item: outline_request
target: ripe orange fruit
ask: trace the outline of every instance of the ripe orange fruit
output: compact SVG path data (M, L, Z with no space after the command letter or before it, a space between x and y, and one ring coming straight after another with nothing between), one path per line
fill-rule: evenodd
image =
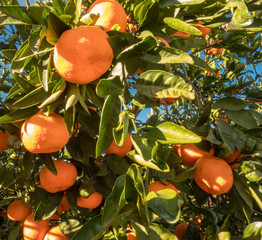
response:
M90 195L90 196L86 198L82 197L78 197L77 200L77 204L79 207L92 209L96 208L102 203L103 199L103 195L95 191Z
M105 152L107 155L113 154L116 154L122 157L126 156L126 154L130 151L132 147L132 143L131 138L129 132L126 137L125 141L122 147L119 147L116 143L114 139L111 145Z
M86 84L95 80L107 71L110 66L114 56L113 51L108 41L108 35L103 30L96 26L82 26L80 27L63 32L55 46L54 53L54 64L58 73L63 77L66 81L78 84Z
M185 37L190 37L190 35L191 34L180 31L177 31L177 32L173 34L168 36L170 38L174 36Z
M70 239L66 237L61 231L59 227L59 226L60 225L56 226L50 229L46 234L43 240L68 240Z
M177 225L175 229L175 233L174 231L175 234L178 239L179 240L184 240L184 238L185 232L189 224L187 223L181 223Z
M202 32L202 36L200 37L206 37L204 36L208 35L208 33L212 30L210 28L199 26L194 26L197 28ZM203 21L199 21L197 22L191 22L191 24L198 24L202 25L205 23Z
M70 137L65 124L64 118L60 116L53 112L52 112L47 116L43 114L42 109L37 113L24 122L21 128L21 141L23 142L24 146L29 152L34 153L50 153L58 151L64 147L68 142Z
M194 26L199 29L202 33L201 37L205 37L211 30L210 28L199 26ZM175 36L186 37L190 37L190 34L180 31L177 31L176 33L169 36L170 37ZM196 24L203 25L204 23L203 21L199 21L197 22L190 22L190 24Z
M100 26L106 31L110 31L115 24L118 24L120 27L120 31L122 32L126 32L127 26L127 15L124 9L121 5L120 3L115 0L96 0L90 7L88 10L88 13L99 14L101 14L100 15L96 23L96 25Z
M178 155L182 160L182 162L188 166L193 166L197 160L203 157L214 156L215 152L215 148L211 148L209 152L206 152L198 148L196 145L192 144L187 144L185 145L177 145L174 147L173 148ZM175 149L176 147L176 151Z
M154 36L155 38L164 44L165 44L166 47L170 47L169 43L164 39L158 36Z
M0 151L4 151L10 148L7 146L7 141L8 139L11 135L6 131L4 132L0 130Z
M211 54L216 55L221 55L223 53L224 49L225 48L217 48L211 47L206 51L209 56ZM216 43L218 42L214 41L209 44L211 45Z
M60 215L64 212L69 210L70 208L71 210L71 205L69 203L67 199L66 194L64 194L57 209L58 214Z
M17 221L24 221L28 215L30 215L32 211L32 207L31 204L28 204L26 207L21 200L16 200L18 201L15 201L10 204L9 205L7 209L7 215L10 220Z
M72 186L75 182L77 177L77 171L75 167L72 163L66 162L62 160L55 160L54 163L57 171L57 175L55 175L45 166L40 173L40 181L41 187L47 191L47 192L54 193L65 190Z
M211 194L218 195L228 192L231 188L233 184L233 173L231 168L227 162L220 158L216 157L202 157L193 165L198 167L193 174L193 177L197 185L206 192Z
M130 232L126 234L127 240L137 240L136 234L132 232Z
M177 100L181 98L181 96L180 96L176 98L165 98L161 99L157 98L150 98L154 101L159 101L160 99L160 103L163 105L167 104L165 105L171 105L172 104Z
M49 222L48 220L44 220L37 222L34 221L34 214L30 214L25 220L23 226L23 232L24 240L43 240L45 235L49 230Z
M225 158L224 159L227 163L231 163L236 161L236 159L240 159L244 157L245 156L244 154L240 154L240 153L236 147L235 150L232 154Z
M171 189L177 192L178 194L178 191L176 187L172 184L169 182L165 180L161 181L162 182L158 181L155 181L148 185L148 192L155 191L155 192L165 189Z

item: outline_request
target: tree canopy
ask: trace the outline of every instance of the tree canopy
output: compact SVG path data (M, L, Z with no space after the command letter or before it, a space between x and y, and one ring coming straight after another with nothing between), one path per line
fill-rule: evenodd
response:
M9 148L0 152L0 204L1 224L0 235L9 240L21 239L23 224L11 221L5 214L8 205L19 198L26 204L32 204L35 221L48 219L51 226L59 226L64 235L73 240L108 239L125 240L127 232L134 232L138 239L176 240L175 229L180 223L188 223L185 233L185 239L262 239L262 109L261 60L262 2L255 0L123 0L119 1L127 15L127 30L116 23L107 33L114 57L110 66L100 77L86 84L75 84L64 79L54 63L54 49L62 34L72 29L96 25L102 15L87 12L93 1L81 0L66 0L38 1L32 5L26 0L26 6L20 6L18 0L0 0L0 73L0 89L1 93L0 112L0 131L10 133L7 143ZM45 153L34 153L25 148L21 140L21 128L26 121L41 110L48 116L54 112L64 119L70 138L66 146L57 152ZM186 155L191 161L194 154L189 152L199 150L208 153L208 157L223 159L232 173L233 185L230 190L217 195L206 191L199 185L194 174L202 167L186 162ZM77 170L77 178L74 184L65 191L51 193L42 188L39 182L40 171L45 167L54 174L59 175L55 163L55 159L62 159L73 164ZM95 209L86 209L78 206L77 200L80 196L86 198L96 192L102 194L103 202ZM122 156L106 152L114 140L115 148L124 145L128 135L133 148ZM177 190L167 188L160 191L149 191L148 186L157 181L167 181L173 184ZM58 212L64 193L70 206L56 219L49 219ZM210 169L210 175L216 175L221 168L215 164ZM215 179L220 184L229 179ZM144 114L145 110L150 110L150 114ZM94 48L104 48L98 44ZM190 146L188 150L183 150L185 146Z

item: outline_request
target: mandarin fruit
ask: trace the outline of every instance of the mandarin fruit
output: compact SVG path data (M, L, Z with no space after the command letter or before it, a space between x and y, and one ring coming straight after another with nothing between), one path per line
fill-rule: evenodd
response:
M56 226L50 229L46 234L43 240L68 240L70 239L66 237L61 231L59 227L59 226L60 225Z
M54 53L54 64L58 73L67 81L72 83L81 84L86 84L95 80L105 73L111 65L114 56L113 51L108 41L108 35L103 30L96 26L82 26L77 28L65 31L60 37L55 46Z
M208 35L208 33L212 30L210 28L199 26L194 26L197 28L202 32L202 36L200 37L206 37L204 36ZM205 23L203 21L199 21L197 22L191 22L191 24L197 24L202 25Z
M119 31L124 32L126 32L127 26L127 15L124 9L121 5L120 3L115 0L96 0L90 7L88 10L89 15L90 14L98 14L100 15L96 23L96 25L100 26L106 31L110 31L113 27L113 26L117 24L121 27Z
M233 173L231 168L227 162L220 158L216 157L201 157L194 165L194 166L198 166L193 174L193 177L197 185L206 192L211 194L218 195L228 192L231 188L233 184Z
M50 229L48 220L44 220L37 222L34 221L34 214L30 214L25 220L23 226L23 232L24 240L43 240L45 235L49 230Z
M183 37L190 37L190 35L191 34L187 33L181 31L177 31L177 32L171 35L169 35L169 39L170 38L174 36Z
M132 147L132 143L131 138L129 132L126 137L125 141L122 147L119 147L116 143L114 139L111 145L105 152L107 155L113 154L116 154L122 157L126 156L126 154L130 151Z
M7 144L8 139L11 135L6 131L4 132L0 130L0 151L4 151L8 149L10 148L7 146Z
M165 180L160 181L162 182L158 181L155 181L148 185L148 192L154 191L155 192L165 189L171 189L177 192L178 194L178 191L176 187L172 184L169 182Z
M23 221L27 218L26 217L30 215L32 211L32 207L31 204L28 204L26 207L24 204L21 200L16 200L18 201L15 201L10 204L9 205L7 209L7 215L10 220L17 221Z
M126 234L127 240L137 240L136 234L132 232L130 232Z
M182 162L188 166L193 166L197 160L203 157L214 156L215 152L215 148L211 148L209 152L206 152L198 148L196 145L192 144L186 144L184 145L176 145L176 149L175 151L182 160Z
M23 142L24 146L29 152L34 153L50 153L58 151L66 145L69 140L69 134L63 117L60 116L53 112L52 112L47 116L43 114L42 110L34 115L24 122L21 128L21 141Z
M75 182L77 177L77 171L75 167L72 163L66 162L62 160L55 160L54 163L55 166L57 171L57 175L55 175L45 166L40 173L40 181L41 187L47 191L47 192L54 193L65 190L72 186Z
M91 209L97 208L102 202L103 200L103 195L95 191L90 195L90 196L86 198L82 197L78 197L77 200L77 204L79 207Z
M64 212L69 210L70 208L71 210L71 205L69 203L67 199L66 194L64 194L57 209L58 214L60 215Z
M175 229L175 232L174 232L176 236L178 239L179 240L184 240L184 236L187 228L189 224L187 223L181 223L177 225Z
M167 104L165 105L171 105L172 104L177 100L181 98L181 96L180 96L176 98L162 98L164 99L156 98L150 98L154 101L159 101L160 99L160 103L163 105Z

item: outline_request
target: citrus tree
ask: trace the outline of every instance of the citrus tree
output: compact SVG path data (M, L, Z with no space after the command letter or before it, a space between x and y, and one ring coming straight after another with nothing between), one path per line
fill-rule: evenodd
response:
M2 92L0 107L0 188L1 239L74 240L109 239L168 240L197 239L262 239L262 135L262 92L260 63L261 59L262 3L256 0L132 0L128 1L104 0L89 1L71 0L38 1L33 4L25 0L25 6L20 6L18 0L0 0L1 66L0 88Z

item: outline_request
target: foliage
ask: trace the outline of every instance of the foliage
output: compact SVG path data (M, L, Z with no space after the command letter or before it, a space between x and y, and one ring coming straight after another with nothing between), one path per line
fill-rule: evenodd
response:
M125 239L126 231L134 231L139 239L176 239L174 232L175 226L181 222L189 222L191 227L186 232L187 239L201 239L195 233L205 233L205 239L254 239L261 239L262 200L262 113L262 88L259 64L261 60L262 5L260 1L242 0L186 0L139 0L119 1L129 16L128 32L118 32L118 25L108 32L110 45L113 49L115 57L108 71L95 81L85 85L78 85L66 82L59 76L52 61L54 45L64 31L86 24L94 25L98 16L91 15L83 22L79 21L92 1L68 0L38 1L33 5L19 6L18 0L0 0L1 64L0 89L2 93L0 108L0 128L13 134L9 139L10 150L0 153L0 203L1 225L0 234L3 239L21 239L21 223L12 222L2 213L13 200L20 199L33 205L36 220L48 218L55 212L62 197L61 193L50 194L38 186L39 175L43 165L55 173L53 159L60 158L68 160L77 167L78 178L75 184L65 192L72 208L61 215L59 220L51 221L53 225L58 224L65 235L74 240L95 239ZM213 146L218 157L226 158L237 149L242 155L238 168L234 170L234 185L229 192L217 196L208 194L198 187L192 177L195 168L182 165L181 160L172 150L172 144L188 144L194 143L204 150ZM24 120L38 112L40 107L64 117L71 138L65 148L56 153L46 154L32 154L24 149L20 140L20 128ZM97 209L85 210L77 207L76 201L84 181L92 183L84 193L88 195L95 190L102 194L105 200ZM124 157L103 154L114 140L121 146L128 132L132 133L133 150ZM180 193L169 190L148 193L148 184L153 181L166 179L176 186ZM183 96L170 107L150 98L176 98ZM203 39L200 26L211 28L211 32ZM225 48L221 55L210 54L211 48ZM163 45L154 36L161 37L168 41L170 48ZM188 33L190 37L171 36L177 31ZM57 38L48 39L47 32L53 30ZM197 218L201 219L200 228L193 224ZM81 124L78 134L74 134L77 123ZM147 109L151 109L151 114L141 116ZM204 20L204 25L191 23ZM139 68L143 73L135 74Z

